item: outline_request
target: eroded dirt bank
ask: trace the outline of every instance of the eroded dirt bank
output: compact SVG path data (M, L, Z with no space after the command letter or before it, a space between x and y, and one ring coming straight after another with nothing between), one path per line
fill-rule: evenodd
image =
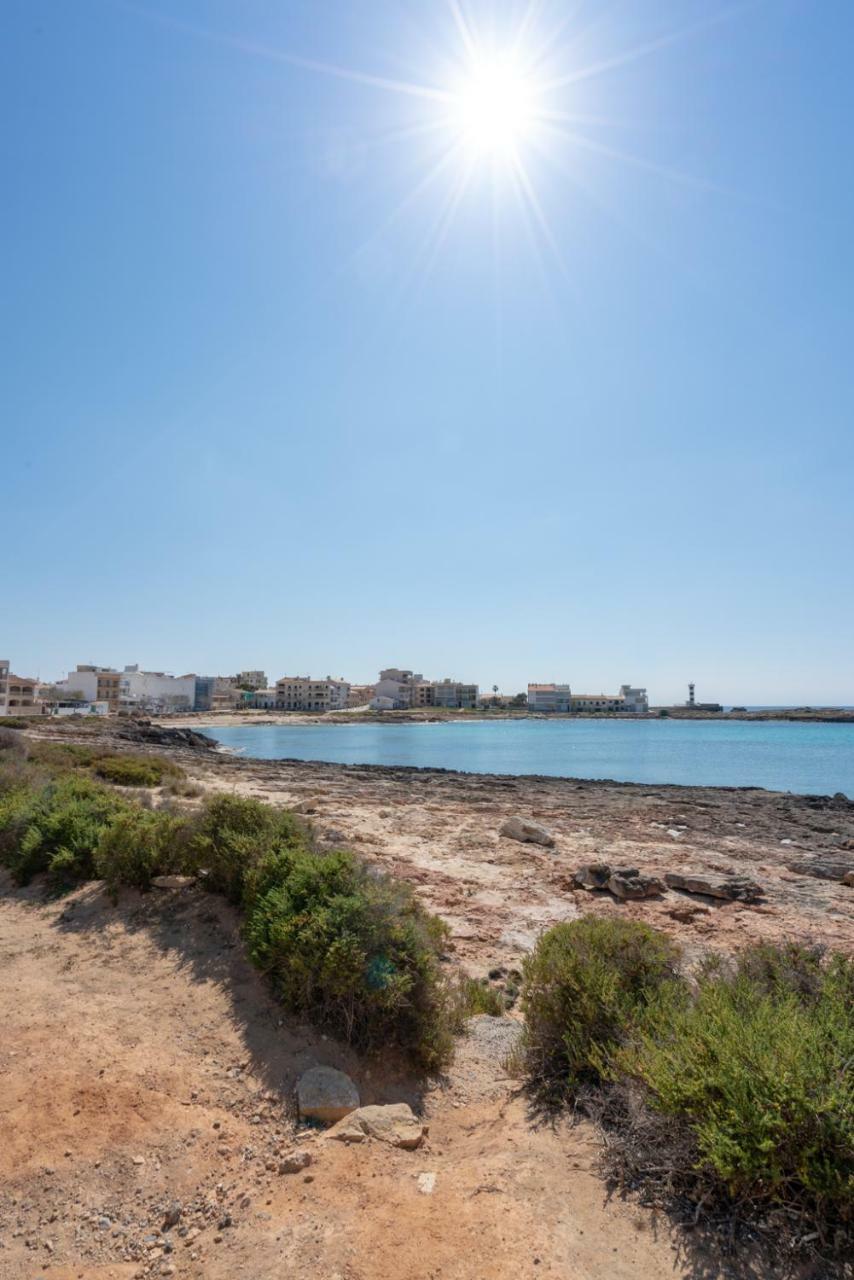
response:
M535 1125L501 1066L507 1043L491 1019L476 1020L447 1080L425 1087L381 1064L360 1062L335 1043L287 1022L242 954L234 916L221 902L197 891L124 897L115 909L93 885L49 905L4 883L0 906L0 1019L0 1275L5 1280L120 1280L140 1276L262 1280L291 1276L315 1280L503 1280L545 1276L617 1280L694 1276L697 1256L648 1211L610 1197L595 1171L596 1144L588 1127ZM363 1102L405 1100L426 1115L431 1130L425 1147L410 1153L371 1143L352 1148L296 1131L291 1104L293 1084L300 1071L318 1062L345 1068L358 1083ZM276 1161L296 1144L310 1149L314 1162L298 1175L279 1175ZM182 1215L168 1231L163 1223L176 1202ZM704 1254L704 1275L717 1273L713 1261Z

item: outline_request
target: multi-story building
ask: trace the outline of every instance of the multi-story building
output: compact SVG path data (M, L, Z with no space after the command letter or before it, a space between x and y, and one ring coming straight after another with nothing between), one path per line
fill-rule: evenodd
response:
M386 710L389 700L393 709L407 709L413 705L414 688L425 681L422 674L403 669L390 668L380 671L371 705L381 706Z
M40 715L41 709L36 700L35 694L37 682L36 678L20 677L10 671L8 689L8 714L13 715Z
M78 664L76 671L70 672L66 680L61 684L66 693L79 694L83 700L91 703L100 702L107 702L112 713L118 710L121 694L120 683L121 679L120 674L116 669L86 664Z
M8 714L8 692L9 672L10 668L9 664L9 660L0 659L0 716Z
M477 685L452 681L449 677L441 681L421 681L413 686L411 707L472 708L477 706L479 690Z
M321 680L315 680L308 676L294 676L280 678L276 683L276 707L281 710L298 711L329 711L342 710L347 709L350 685L342 679L335 680L328 676Z
M402 709L432 707L459 708L477 706L478 686L446 679L439 681L426 680L422 674L405 669L390 668L382 671L373 693L371 704L379 709Z
M647 689L632 687L624 684L617 695L598 694L584 695L572 695L572 712L589 713L609 712L624 713L645 713L648 709Z
M120 674L120 702L124 709L158 713L192 710L195 704L197 677L192 674L176 677L166 673L141 671L138 665L126 666Z
M571 708L571 692L569 684L539 683L529 683L527 687L527 705L530 710L541 712L569 712Z
M253 708L271 710L276 709L277 705L277 691L275 687L259 688L246 695L248 700L247 705Z
M618 695L598 694L572 694L569 684L528 684L528 709L543 712L599 713L604 712L643 713L648 710L647 693L645 689L622 685Z
M629 686L624 684L620 689L620 695L623 700L623 710L627 712L640 713L647 713L649 709L647 689Z
M257 690L267 688L267 677L264 671L258 670L247 670L239 673L235 678L235 682L238 687L245 690Z

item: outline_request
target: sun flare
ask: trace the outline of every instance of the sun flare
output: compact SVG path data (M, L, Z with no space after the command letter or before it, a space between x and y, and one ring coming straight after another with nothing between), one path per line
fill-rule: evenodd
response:
M472 66L452 96L451 123L465 147L479 154L493 157L511 154L529 134L535 121L535 86L511 56L498 56L480 60Z

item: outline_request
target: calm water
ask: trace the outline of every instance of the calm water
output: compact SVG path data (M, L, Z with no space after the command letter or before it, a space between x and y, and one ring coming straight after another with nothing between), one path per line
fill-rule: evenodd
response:
M500 774L534 774L655 783L702 785L756 786L799 793L830 794L841 792L854 799L854 725L821 723L681 721L519 721L436 723L218 727L204 730L224 745L246 756L268 759L287 758L353 764L403 765Z

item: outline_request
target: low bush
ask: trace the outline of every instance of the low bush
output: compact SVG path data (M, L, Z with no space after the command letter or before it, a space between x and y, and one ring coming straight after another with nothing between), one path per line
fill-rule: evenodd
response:
M94 876L94 854L105 829L126 807L124 802L108 789L86 778L72 776L51 781L37 789L27 786L7 791L0 799L0 858L18 883L26 884L39 872L47 872L54 887Z
M626 920L589 917L554 927L541 936L533 952L524 960L521 1005L526 1018L526 1028L519 1052L527 1077L539 1090L557 1096L567 1096L584 1083L598 1082L607 1070L611 1056L643 1018L664 987L675 986L677 951L668 939L645 924Z
M149 889L154 876L181 870L187 825L180 817L164 812L154 812L130 806L126 812L119 814L103 831L94 854L94 870L96 875L104 880L115 901L123 884L145 891Z
M261 867L287 850L305 848L308 844L307 831L292 812L276 809L252 798L219 794L205 804L194 827L187 851L187 869L196 872L204 869L208 888L223 894L233 902L250 901L256 892L255 884Z
M646 1106L677 1125L682 1151L693 1150L693 1159L686 1167L659 1149L656 1163L671 1161L673 1178L690 1183L695 1199L725 1196L756 1208L785 1208L790 1223L804 1217L825 1244L837 1230L854 1229L854 962L838 955L821 965L820 953L797 947L768 945L748 950L734 969L719 966L701 977L696 995L655 1011L632 1044L617 1055L618 1072L644 1086Z
M8 716L4 716L0 725L3 729L16 730L21 730L30 727L32 721L24 717Z
M90 767L98 754L94 748L79 743L42 740L31 741L29 748L29 755L32 760L54 771L58 772Z
M94 772L100 777L116 785L147 787L159 786L166 780L177 780L186 776L181 768L166 758L153 755L114 754L116 755L103 755L94 759L93 764Z
M362 1049L394 1048L402 1051L425 1069L439 1069L449 1058L453 1047L448 994L440 972L439 957L446 935L445 927L420 906L410 888L386 876L372 873L353 855L345 852L318 853L294 847L267 859L254 886L254 896L245 928L252 961L270 975L284 1005Z

